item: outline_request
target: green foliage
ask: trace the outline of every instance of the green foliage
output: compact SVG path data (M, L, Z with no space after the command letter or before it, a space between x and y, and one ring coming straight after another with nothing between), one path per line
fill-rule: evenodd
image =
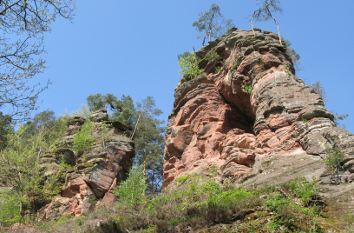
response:
M222 211L227 209L231 207L232 206L236 206L236 204L240 204L244 200L251 197L253 194L250 192L242 189L238 189L236 190L230 190L219 193L217 195L213 196L208 199L208 204L209 208L218 211Z
M116 195L119 200L119 205L121 205L125 207L130 207L135 208L145 203L146 202L146 198L145 193L147 186L142 166L138 166L140 167L132 168L129 174L129 177L123 182L114 190L114 194Z
M293 74L293 70L292 72L293 69L293 66L289 63L288 63L286 64L285 65L285 72L290 76L294 75Z
M143 181L142 167L132 171L128 182L121 185L125 190L118 200L118 204L106 209L102 208L94 211L87 216L80 217L80 221L73 219L60 227L67 230L61 232L101 232L105 229L121 229L114 231L131 232L173 232L177 229L187 229L191 232L196 232L200 229L209 229L213 232L246 232L303 233L307 232L318 233L323 232L319 225L321 217L317 204L307 205L305 201L299 202L299 197L307 201L310 194L316 195L314 184L303 179L299 179L278 187L271 187L260 189L243 189L230 186L226 187L214 180L198 175L183 176L183 182L176 183L175 187L155 196L144 196L142 186ZM100 223L100 228L89 226L93 219L102 218L104 215L106 220ZM46 226L46 228L54 232L55 228ZM57 227L60 223L54 223ZM68 229L69 225L75 225Z
M179 60L179 64L182 76L183 76L182 81L188 81L193 79L202 74L203 70L199 68L199 62L198 58L195 53L186 52L181 55L180 54L178 58Z
M1 113L0 111L0 150L4 149L6 146L8 142L8 138L9 134L13 131L13 128L11 122L12 122L12 118L11 117L7 115L3 115L2 111Z
M301 200L304 205L308 205L311 201L319 195L319 191L314 181L310 182L303 178L302 179L298 179L290 181L287 186L291 192L296 197L301 199Z
M222 66L217 66L215 69L215 73L217 74L221 72L223 68Z
M193 230L201 226L205 226L211 223L226 223L234 221L236 216L244 221L246 225L249 218L244 217L251 213L258 213L265 223L252 225L253 232L321 232L318 222L319 214L319 209L314 205L308 206L310 200L317 195L317 189L314 184L303 179L293 181L288 184L278 188L272 188L257 190L250 190L239 188L222 186L216 181L197 175L190 175L178 177L174 188L151 198L144 198L146 204L131 212L132 208L126 209L120 209L119 204L116 213L125 212L124 216L118 214L116 220L120 225L129 230L138 229L143 232L152 224L157 232L171 232L176 226L183 227L191 226ZM303 201L301 203L297 202L299 198Z
M133 99L129 96L123 96L119 99L111 94L104 95L98 94L88 96L88 104L91 111L109 107L108 112L112 120L121 122L133 130L129 136L134 140L135 146L134 166L144 165L145 167L148 185L148 193L158 192L161 188L162 178L163 148L163 136L164 128L162 127L163 121L159 120L159 118L162 113L156 106L153 97L148 97L140 103L134 103Z
M256 197L253 193L242 189L235 189L229 190L225 189L216 181L196 175L190 176L183 176L175 189L162 193L157 196L147 200L146 205L142 206L133 213L127 214L123 216L119 215L117 219L122 226L127 229L131 229L139 225L142 229L146 229L152 223L157 232L170 232L176 225L187 224L192 226L197 225L203 225L212 222L222 222L230 220L235 212L251 208L255 202L250 200ZM118 213L123 210L117 210ZM137 217L137 212L139 213Z
M79 132L74 135L73 140L73 149L77 152L81 152L87 149L92 146L95 140L94 139L92 135L92 124L90 121L86 121L81 127Z
M53 148L56 143L62 138L65 130L66 120L63 118L51 120L51 124L38 124L34 127L31 122L20 127L17 131L10 134L7 147L0 151L0 182L3 186L11 188L9 192L5 193L1 191L0 199L1 211L1 216L9 216L8 221L12 223L22 218L35 212L50 200L52 197L60 192L60 186L54 184L54 176L48 180L43 180L40 170L40 157Z
M120 122L128 126L132 126L134 122L134 116L135 110L134 103L131 97L124 95L119 99L112 94L108 94L104 95L100 94L95 94L87 97L87 101L89 112L105 109L106 111L108 107L111 118Z
M221 185L212 180L208 180L196 175L192 175L182 183L182 182L173 190L161 194L149 201L146 208L146 213L151 221L158 226L159 232L168 232L175 226L184 222L193 222L196 224L205 223L208 218L208 206L209 198L221 192Z
M213 65L214 67L214 72L217 73L221 72L223 67L222 68L222 63L221 63L223 59L222 58L216 51L215 49L211 49L213 50L209 51L201 61L207 61L207 63Z
M129 96L127 96L123 95L117 104L115 104L119 106L119 110L114 112L112 118L128 126L134 127L133 126L136 120L136 112L133 99Z
M13 192L9 190L2 190L0 187L0 226L2 225L7 226L15 223L20 221L21 217L21 206L20 208L21 203L18 196Z
M87 103L90 111L96 111L101 109L105 109L107 103L106 98L104 95L100 94L95 94L87 97Z
M291 181L287 184L283 185L279 190L282 192L273 192L264 202L266 207L275 212L275 215L271 222L267 223L267 228L272 232L322 232L318 220L320 207L315 205L319 192L315 182L310 182L303 178L299 178ZM293 200L300 199L301 203Z
M180 176L175 179L176 182L181 183L185 183L189 178L189 176L187 175L182 175L184 176Z
M210 50L212 51L209 51L206 55L204 59L208 61L210 63L215 63L223 59L221 57L215 50Z
M245 84L243 85L242 86L242 91L248 94L251 94L253 89L252 84Z
M193 27L195 27L197 31L202 34L203 39L203 43L202 44L204 45L206 41L210 41L217 38L230 29L234 27L232 20L229 19L225 20L223 15L222 15L220 7L216 4L212 4L209 9L208 11L202 12L197 20L192 23Z
M267 225L268 229L272 232L322 232L317 219L319 217L317 209L314 207L305 207L296 203L290 199L285 197L281 193L277 193L265 200L265 204L270 210L275 212L275 215L271 222Z
M145 166L146 173L148 185L147 193L155 193L160 191L162 181L163 159L163 146L164 140L163 136L164 130L163 125L163 121L159 120L159 118L162 113L160 109L156 108L155 102L152 97L148 97L136 105L136 112L134 112L135 120L133 120L137 123L135 127L135 133L133 137L135 145L135 151L134 164L137 166L141 165ZM139 122L136 121L139 117Z
M235 214L239 214L249 210L251 208L256 205L259 200L256 198L254 193L241 189L232 189L228 190L215 194L217 195L210 196L208 200L208 217L215 221L227 222L229 218Z
M56 196L56 195L60 194L63 185L65 181L65 177L68 171L72 169L72 166L68 164L62 159L59 165L58 169L55 174L51 175L52 176L47 177L43 185L37 186L34 184L33 186L39 189L35 192L42 194L41 195L43 202L50 201L52 197ZM38 182L42 182L41 176L40 179Z
M54 145L57 140L64 134L66 129L67 117L61 117L57 119L55 117L54 112L50 111L44 111L35 115L33 119L29 121L24 125L19 128L18 133L21 134L21 139L25 141L32 140L33 135L39 134L42 132L46 132L42 135L48 144Z
M334 175L338 173L342 168L342 163L344 159L344 154L339 147L335 146L334 146L331 148L327 149L326 154L325 163L329 171Z

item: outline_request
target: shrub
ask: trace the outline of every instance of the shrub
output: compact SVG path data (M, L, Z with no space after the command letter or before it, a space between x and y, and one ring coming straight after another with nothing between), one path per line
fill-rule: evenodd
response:
M216 195L212 196L208 199L208 204L209 208L217 210L218 209L222 210L225 209L229 208L238 204L243 200L252 196L252 193L248 191L241 189L237 189L235 190L230 190L222 192Z
M208 52L205 57L206 60L211 63L216 63L221 60L222 60L221 56L214 50L212 50Z
M8 216L6 222L13 223L20 220L20 217L26 218L42 207L56 194L60 192L60 186L55 183L55 175L44 181L41 175L40 157L52 149L59 139L63 136L65 127L65 119L50 120L51 125L45 124L40 126L32 127L34 125L28 124L18 127L17 131L12 133L9 137L8 145L5 149L0 151L0 183L7 187L11 187L11 191L5 192L2 191L0 195L0 215L4 216Z
M179 55L178 60L179 58L179 63L181 71L181 73L183 77L182 81L188 81L193 79L202 74L202 69L199 68L199 62L197 57L195 53L194 52L192 53L186 52L181 55Z
M140 167L132 168L129 174L129 177L117 187L114 191L114 193L118 198L119 199L118 204L123 206L132 207L137 207L140 205L144 204L146 202L146 198L145 193L147 187L146 180L146 179L143 172L143 166L138 166Z
M310 182L303 178L301 179L297 179L290 182L287 186L292 193L293 193L295 197L300 198L302 202L304 205L308 205L312 200L318 196L319 192L317 187L315 184L315 182Z
M296 203L291 199L284 196L280 193L276 193L271 196L265 201L265 205L272 211L274 211L275 214L271 222L267 225L268 229L272 232L322 232L317 221L318 211L316 207L305 207Z
M243 189L235 188L225 189L215 180L196 175L191 175L181 183L174 189L161 194L148 202L147 207L147 214L152 222L157 225L159 232L171 231L171 227L179 225L196 227L205 225L211 222L226 222L231 220L238 215L242 218L243 214L255 205L256 194Z
M251 206L252 201L250 201L254 196L254 194L248 191L241 189L231 189L233 190L224 191L212 196L210 196L207 202L208 204L208 218L215 222L226 222L231 220L235 217L242 218Z
M322 232L318 224L319 212L315 205L309 206L297 200L302 197L305 201L310 196L315 195L317 189L314 184L303 179L298 179L280 187L269 187L261 189L243 189L230 186L226 187L212 179L198 175L185 176L175 187L156 196L144 196L144 177L142 167L131 169L129 178L116 189L115 193L119 198L117 205L107 209L97 209L88 215L82 217L77 231L69 232L83 232L83 228L89 226L92 219L96 219L105 216L99 227L91 224L91 232L100 232L105 229L119 232L118 228L128 232L173 232L186 229L196 232L204 228L222 230L214 232L275 232L279 233L292 232L308 232L317 233ZM212 228L219 223L233 223L225 228Z
M248 93L246 94L251 94L253 89L251 84L245 84L241 86L243 87L242 88L243 92Z
M285 65L285 71L288 76L292 76L293 72L292 69L292 65L288 63Z
M332 147L334 148L327 149L326 154L325 163L329 171L333 174L337 174L342 168L342 163L344 159L344 154L340 149L339 147L335 146Z
M74 135L73 142L73 149L77 152L81 152L93 145L94 141L94 139L92 135L92 124L90 121L86 121L81 127L79 132Z
M20 221L21 217L21 204L20 199L15 193L8 190L2 190L0 187L0 226L2 225L7 226L15 223Z

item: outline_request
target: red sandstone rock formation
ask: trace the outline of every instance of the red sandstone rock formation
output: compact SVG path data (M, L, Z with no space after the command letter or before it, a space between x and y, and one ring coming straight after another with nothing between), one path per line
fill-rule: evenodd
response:
M61 174L58 181L58 185L60 185L60 179L64 179L60 195L56 197L39 211L39 217L43 219L50 219L64 215L71 215L78 216L87 212L98 204L111 205L115 199L112 190L119 182L125 179L132 165L133 149L133 143L130 139L123 135L124 126L116 122L109 121L106 111L100 111L93 114L91 117L92 126L93 130L94 144L81 153L75 153L72 149L73 139L74 135L78 132L86 120L80 117L74 117L68 121L68 127L66 136L58 146L60 149L42 158L43 175L48 179L56 175L60 172L62 161L73 166Z
M277 35L268 32L235 30L229 34L211 43L196 54L200 59L200 67L205 71L202 75L189 81L180 83L175 91L175 99L173 112L170 117L166 140L164 170L164 187L168 187L176 177L185 174L205 172L212 167L216 167L220 181L230 180L239 182L254 172L254 164L257 158L277 154L290 154L295 151L301 151L309 156L325 155L327 149L335 144L341 148L346 156L345 162L350 169L343 174L343 179L350 180L354 179L352 162L354 158L354 136L335 126L332 114L326 110L323 100L319 94L296 76L288 49L279 44ZM208 60L207 56L211 53L218 53L219 59Z

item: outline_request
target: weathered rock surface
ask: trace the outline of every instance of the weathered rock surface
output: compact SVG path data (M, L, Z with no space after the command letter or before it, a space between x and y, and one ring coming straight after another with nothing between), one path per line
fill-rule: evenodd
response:
M325 169L323 161L327 150L335 145L339 147L345 155L345 170L340 174L342 182L352 182L354 175L354 136L335 125L333 115L325 108L323 100L319 94L297 77L287 47L279 44L278 37L271 32L235 30L200 50L197 54L201 61L200 66L205 72L200 76L178 85L175 91L174 109L170 117L166 138L164 170L164 188L171 186L175 178L184 174L199 173L211 168L216 168L220 182L230 181L247 185L246 180L253 176L252 185L267 180L282 179L281 170L295 170L299 172L286 176L285 180L299 176L309 176L326 180ZM281 164L262 179L263 169L259 168L257 161L273 157L278 157ZM209 53L218 53L219 59L207 60ZM300 165L304 163L302 169L290 164ZM280 160L283 156L291 160Z
M112 189L120 182L125 179L132 165L133 149L133 142L127 137L123 135L127 129L123 125L116 122L111 122L108 118L107 112L103 111L99 111L92 114L90 118L92 126L92 134L94 141L91 146L82 151L76 152L72 149L74 135L80 131L86 120L81 117L74 117L68 121L67 130L66 134L62 141L58 144L58 149L41 158L43 175L46 180L54 178L61 187L60 195L56 197L39 211L39 217L42 219L50 219L65 215L71 215L78 216L90 210L100 203L108 205L112 203L115 199L112 193Z

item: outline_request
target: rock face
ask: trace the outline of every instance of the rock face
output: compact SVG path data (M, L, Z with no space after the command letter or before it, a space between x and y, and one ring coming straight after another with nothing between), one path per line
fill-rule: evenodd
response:
M179 176L196 172L200 173L215 168L221 182L229 181L241 183L247 178L260 175L264 171L257 166L258 161L269 157L291 155L317 161L320 171L317 176L323 175L324 164L321 158L325 157L327 150L335 145L345 154L344 162L347 169L341 173L341 181L351 181L354 177L354 136L346 131L336 127L333 115L325 108L323 100L319 94L296 76L291 57L290 51L286 46L280 45L278 38L275 34L258 30L252 31L235 30L213 42L196 53L200 60L200 68L204 70L203 74L189 81L181 82L175 90L175 97L174 108L169 120L169 126L167 130L164 163L164 188L172 185L174 179Z
M41 158L43 176L46 183L53 178L61 188L60 195L56 197L39 211L39 217L42 219L49 219L64 215L71 215L78 216L90 210L100 203L110 205L114 200L114 196L111 191L118 183L125 179L132 165L133 149L133 143L129 138L123 135L129 130L121 124L109 120L106 111L99 111L92 114L90 118L90 126L92 138L92 142L85 148L79 151L73 151L74 137L80 130L87 120L81 117L74 117L68 121L66 134L62 141L57 145L58 149Z

